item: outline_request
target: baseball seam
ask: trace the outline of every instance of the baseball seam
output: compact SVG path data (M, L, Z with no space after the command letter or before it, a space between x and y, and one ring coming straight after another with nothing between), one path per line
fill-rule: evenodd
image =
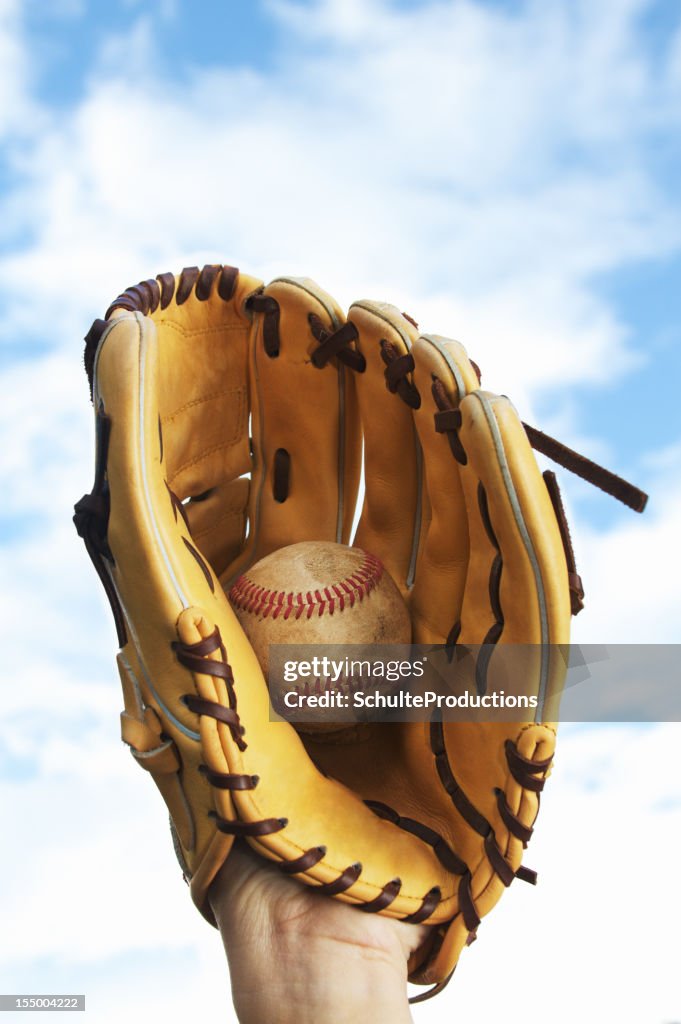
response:
M361 602L378 585L383 573L383 563L375 556L363 551L364 560L356 572L339 581L323 588L305 592L289 592L267 589L255 583L244 574L237 579L229 592L229 600L235 608L257 616L288 619L292 617L297 620L304 616L309 619L316 613L319 617L327 613L333 615L336 610L343 612L346 606L353 607L356 602Z

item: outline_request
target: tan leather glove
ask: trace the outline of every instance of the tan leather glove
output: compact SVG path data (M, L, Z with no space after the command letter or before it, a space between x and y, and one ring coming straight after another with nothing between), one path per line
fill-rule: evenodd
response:
M439 983L449 976L481 920L519 871L554 752L556 702L565 666L556 646L568 643L570 610L580 606L579 587L554 481L542 479L523 426L509 401L480 390L477 371L459 343L424 334L392 306L362 300L351 307L347 320L334 300L309 280L279 278L267 286L225 265L161 275L124 292L87 336L86 359L96 417L97 447L94 488L76 507L76 522L109 597L119 633L118 663L124 696L122 735L139 764L149 771L170 809L177 852L196 904L210 920L206 892L238 835L289 875L364 910L433 926L430 940L410 965L412 981ZM381 558L409 603L415 643L484 645L489 655L478 671L492 674L499 644L537 644L530 689L543 699L538 716L519 723L396 723L371 725L354 744L332 745L299 736L289 724L270 722L266 682L224 593L242 570L274 549L303 540L349 541L360 476L362 440L366 486L355 543Z

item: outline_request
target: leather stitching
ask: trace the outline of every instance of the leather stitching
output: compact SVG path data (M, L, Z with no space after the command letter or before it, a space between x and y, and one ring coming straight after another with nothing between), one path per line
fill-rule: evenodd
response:
M234 387L211 393L201 397L189 401L180 406L173 412L167 415L162 416L161 420L163 424L169 423L186 411L195 407L215 400L221 397L234 396L243 396L245 389L242 387Z

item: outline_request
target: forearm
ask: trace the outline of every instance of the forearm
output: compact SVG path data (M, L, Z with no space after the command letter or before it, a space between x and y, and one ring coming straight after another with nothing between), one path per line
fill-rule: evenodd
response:
M406 999L406 966L401 971L392 960L377 950L355 947L333 939L296 940L291 936L249 949L232 942L226 943L234 1005L241 1024L325 1024L360 1024L387 1020L395 1024L408 1024L411 1020Z

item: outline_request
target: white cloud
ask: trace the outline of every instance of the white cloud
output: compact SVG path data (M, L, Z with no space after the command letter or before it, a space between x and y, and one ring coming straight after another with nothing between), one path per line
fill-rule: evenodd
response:
M53 957L78 963L114 956L132 949L180 949L198 940L202 918L194 911L172 849L167 816L153 786L122 749L116 752L116 761L130 760L128 772L117 771L115 777L101 778L84 770L88 748L83 744L80 771L51 772L33 781L3 787L3 802L17 825L12 848L3 854L5 875L14 881L3 901L6 927L3 931L2 959L5 964L31 958ZM144 927L130 928L131 907L149 908ZM32 922L47 916L47 926L36 931Z
M73 503L88 486L94 471L93 438L93 418L87 382L79 349L76 343L74 352L67 354L63 349L40 357L28 358L9 366L3 373L3 402L0 411L0 428L5 436L11 437L12 444L4 446L0 460L0 484L3 494L3 513L18 516L22 514L54 514L55 525L61 521L67 506ZM49 338L49 320L45 320L46 332ZM87 463L91 464L87 475L83 476Z

